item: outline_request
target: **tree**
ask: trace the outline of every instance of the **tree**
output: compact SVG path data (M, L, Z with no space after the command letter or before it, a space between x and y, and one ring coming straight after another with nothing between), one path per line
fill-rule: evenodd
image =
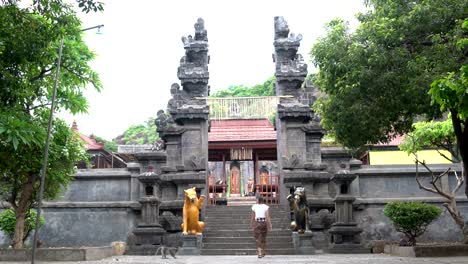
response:
M110 151L115 152L118 150L118 146L117 146L116 142L112 141L109 141L101 137L97 136L95 136L95 138L96 142L100 142L104 143L104 147L105 149Z
M371 10L357 16L360 24L355 32L350 32L347 23L337 18L326 25L327 35L319 40L312 49L311 53L314 63L320 70L317 76L317 85L327 94L316 102L314 107L323 117L322 122L325 128L332 131L338 141L347 147L354 148L370 143L386 142L396 135L409 132L416 117L425 116L428 120L441 116L442 111L454 111L452 119L462 159L466 170L468 154L463 154L468 151L466 125L466 102L463 85L463 73L468 60L466 42L467 31L463 29L468 8L468 0L434 0L430 1L368 0ZM465 191L468 196L468 187ZM465 111L459 111L464 107Z
M445 76L434 81L431 85L429 92L434 103L440 105L440 111L449 111L457 143L457 148L459 151L463 163L465 175L465 182L468 182L468 110L468 64L466 61L466 57L468 57L468 19L465 18L464 20L460 20L455 27L455 31L453 37L456 49L465 54L465 59L464 64L460 67L459 71L451 72ZM465 193L468 198L468 184L465 184Z
M407 152L408 154L414 154L426 147L436 148L440 155L451 162L460 162L459 148L456 143L457 142L452 123L450 118L444 121L427 121L417 122L413 124L412 131L407 134L407 135L399 146L400 150ZM446 150L452 155L449 157L439 150Z
M267 79L264 83L255 85L251 87L246 86L242 85L236 85L230 86L226 89L221 90L210 96L213 97L241 97L264 96L275 96L275 78L274 76Z
M55 110L67 110L73 113L86 112L87 106L83 91L89 83L99 91L101 86L98 76L88 65L94 56L81 39L81 24L71 6L59 0L41 1L33 1L32 5L27 7L18 7L18 1L4 1L0 9L0 73L0 194L11 206L15 212L16 222L13 244L13 248L22 248L25 229L25 218L30 209L35 205L40 181L40 176L52 94L59 42L63 38L64 44L58 90ZM68 184L75 172L75 166L78 161L87 159L84 147L75 134L64 121L54 118L45 183L44 199L54 199Z
M14 234L15 234L16 220L15 211L9 208L5 210L0 213L0 230L3 231L13 242ZM24 230L23 243L28 237L31 231L35 230L36 228L37 211L31 208L27 214L26 214ZM42 215L39 223L41 227L44 224L45 220L43 216Z
M151 117L143 124L133 125L126 129L122 135L120 135L113 140L117 144L125 145L142 144L152 144L159 138L156 132L155 118Z
M441 213L441 209L433 205L416 202L390 202L384 206L384 215L390 218L398 232L402 232L408 239L409 246L416 246L416 238L424 233L430 223L439 217Z
M452 162L459 160L459 156L458 147L452 143L456 140L451 118L441 122L419 122L414 124L414 131L408 134L399 146L400 149L415 157L416 171L416 181L420 189L436 194L442 197L446 201L443 205L462 232L463 236L463 243L468 244L468 226L463 216L457 206L457 201L456 196L458 191L464 183L463 175L458 175L457 171L450 168L441 173L437 174L428 166L424 160L419 159L418 155L418 151L425 147L435 147L439 149L444 149L450 152L453 157L449 157L438 150L440 155ZM429 182L431 186L430 188L421 182L421 177L419 173L419 165L422 165L429 173L431 178ZM455 187L447 186L442 185L442 177L448 177L452 172L456 180Z

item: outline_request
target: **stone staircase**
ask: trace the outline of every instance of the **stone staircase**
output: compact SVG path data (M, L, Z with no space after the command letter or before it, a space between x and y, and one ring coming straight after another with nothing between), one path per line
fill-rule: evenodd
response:
M252 230L250 229L251 205L243 205L238 203L234 206L206 206L205 219L206 226L203 233L203 247L201 251L201 255L256 255L256 246ZM294 249L291 232L289 228L290 221L288 216L289 212L277 205L270 205L270 212L273 230L267 234L267 255L294 255Z

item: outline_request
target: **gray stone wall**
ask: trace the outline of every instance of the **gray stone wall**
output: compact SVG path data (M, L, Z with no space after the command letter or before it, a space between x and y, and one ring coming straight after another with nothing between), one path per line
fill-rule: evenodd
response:
M438 196L420 189L417 184L415 178L415 165L396 165L394 166L363 166L355 172L359 175L353 183L352 188L353 193L357 194L355 219L363 230L362 237L364 242L368 243L372 240L391 240L398 241L404 236L397 232L387 217L384 216L383 211L385 204L391 201L419 201L431 203L442 208L443 212L440 218L430 225L426 233L420 237L418 241L456 241L462 239L461 232L452 219L447 211L442 205L445 201ZM460 210L468 221L468 201L463 192L464 188L463 185L457 193L458 200L457 204ZM455 180L454 174L450 176L442 181L443 188L452 188ZM437 173L445 171L447 165L435 165L430 168ZM426 175L421 182L425 182L429 187L430 176L420 167L420 175ZM461 167L457 164L452 164L452 168L458 169L460 174Z
M138 213L137 209L139 205L135 197L131 198L132 189L138 190L139 186L132 182L132 173L126 169L96 169L92 170L79 170L74 179L58 200L44 202L43 206L45 223L41 230L39 238L45 246L55 247L66 246L105 246L114 241L126 241L128 233L134 228ZM9 245L9 239L0 231L0 247ZM0 208L9 206L5 203L0 203Z
M115 169L83 170L78 172L76 179L59 200L44 202L44 214L46 222L41 232L40 238L46 246L101 246L108 245L114 241L125 241L129 232L134 229L140 216L138 200L140 196L139 182L134 180L135 176L131 169ZM425 201L442 207L443 200L432 194L419 189L414 179L415 169L412 165L406 166L363 166L356 170L351 170L359 175L352 184L351 188L356 197L354 218L363 229L362 238L364 243L368 243L372 240L399 240L402 236L397 233L389 221L383 214L383 206L390 201ZM460 239L460 232L444 208L442 216L433 224L429 228L428 232L421 237L421 241L442 240L455 240ZM166 210L172 211L182 206L182 194L176 195L176 186L166 186L162 188L163 201L161 213ZM459 192L459 206L464 215L468 218L468 201L463 194L463 186ZM321 186L317 185L312 193L320 193L322 198L327 192L326 185ZM8 246L8 239L0 231L0 246ZM324 199L323 202L332 205L333 187L328 191L329 199ZM436 171L442 172L446 167L441 165L431 167ZM453 186L454 180L452 175L444 184ZM5 208L7 203L0 203L0 207Z

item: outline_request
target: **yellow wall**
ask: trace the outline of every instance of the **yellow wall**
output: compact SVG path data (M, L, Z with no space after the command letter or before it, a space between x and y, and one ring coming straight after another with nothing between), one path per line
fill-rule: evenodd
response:
M393 150L395 151L370 151L369 154L370 161L370 165L379 165L402 164L414 164L414 157L411 153L409 156L406 152ZM446 159L439 154L436 150L423 150L418 152L418 157L421 161L425 160L424 161L429 164L444 164L451 163ZM450 153L444 150L445 151L441 151L443 154L450 158L452 157Z

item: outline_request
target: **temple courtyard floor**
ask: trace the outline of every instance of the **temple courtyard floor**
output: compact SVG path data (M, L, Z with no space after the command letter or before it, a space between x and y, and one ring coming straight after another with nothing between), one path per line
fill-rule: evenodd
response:
M260 259L255 256L178 256L177 259L161 259L161 256L121 256L108 258L98 261L70 262L46 262L36 261L36 263L64 264L77 263L93 264L104 263L113 263L150 264L164 263L177 264L205 264L212 263L220 264L269 263L278 264L289 263L330 264L398 264L457 264L468 263L468 257L419 258L412 258L398 257L381 254L360 254L350 255L324 254L322 255L288 256L267 256ZM2 264L25 263L31 262L0 262Z

